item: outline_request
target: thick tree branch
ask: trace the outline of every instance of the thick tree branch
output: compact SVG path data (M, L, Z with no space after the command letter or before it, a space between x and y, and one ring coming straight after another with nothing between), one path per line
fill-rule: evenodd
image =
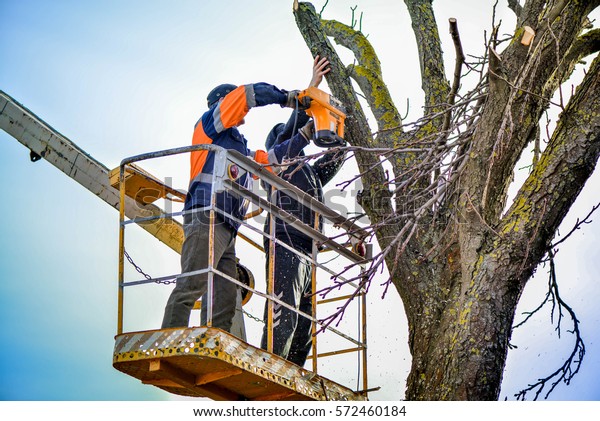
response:
M511 88L507 96L490 96L486 111L479 126L477 136L480 141L476 146L476 155L484 158L473 163L486 171L483 183L479 186L474 183L472 196L477 197L481 193L481 213L488 222L493 224L502 213L508 190L510 178L515 166L538 124L542 114L548 106L552 95L559 86L554 78L555 72L569 48L577 38L586 19L587 5L580 2L570 2L561 9L561 14L551 26L547 20L545 26L541 23L532 44L528 46L522 45L520 41L524 28L518 28L511 44L502 54L502 69L505 73L505 80ZM548 11L543 13L552 16L552 12Z
M445 75L441 47L430 0L405 0L417 39L425 100L425 114L412 124L405 125L395 111L390 117L395 124L386 123L386 113L395 108L383 82L379 61L361 33L331 20L323 24L309 4L296 4L295 13L298 26L312 54L329 57L332 71L326 76L330 90L347 106L346 136L360 168L351 184L360 178L364 189L357 198L370 219L369 234L377 237L381 250L367 266L363 281L377 279L384 263L390 276L385 285L393 283L401 297L407 315L412 366L406 390L406 399L497 399L516 310L523 288L538 262L551 250L551 241L580 190L596 166L600 154L599 59L595 60L581 85L565 107L561 101L562 116L546 147L532 166L532 172L505 217L504 204L515 166L524 149L540 138L540 118L550 105L549 101L576 62L598 49L596 31L580 36L591 5L600 1L535 0L509 1L519 20L512 42L507 46L494 34L483 59L467 65L480 79L465 93L459 34L454 30L457 58L452 88ZM355 91L357 83L377 119L379 129L374 138ZM328 35L355 53L355 63L342 64ZM520 43L525 24L537 33L530 45ZM544 381L552 388L562 372L556 372ZM382 170L383 160L393 164L393 175ZM378 102L380 89L389 103ZM331 321L344 313L344 305Z
M319 55L329 59L331 71L325 76L332 93L345 105L347 112L347 117L345 122L347 127L346 134L347 141L353 145L361 147L373 147L371 134L364 113L352 86L349 74L334 48L330 43L312 4L308 3L300 3L294 13L298 27L313 56Z
M570 60L576 62L592 54L600 51L600 28L596 28L584 34L577 39L573 44L567 55Z
M336 43L352 51L360 66L364 67L377 74L381 75L381 67L380 62L374 49L362 32L356 30L335 20L323 20L322 24L328 36L333 37Z
M552 6L547 10L545 15L542 20L552 24L558 16L562 13L568 2L568 0L558 0L551 2Z
M358 84L366 98L378 124L378 130L385 130L402 125L402 121L382 77L380 62L371 44L361 32L334 20L322 20L323 26L328 36L332 37L337 44L349 49L353 52L358 64L348 66L348 73ZM387 145L376 141L377 147L384 147Z
M517 22L517 27L521 27L527 25L531 27L535 30L539 29L538 28L538 22L541 15L543 11L546 6L547 0L527 0L524 5L522 9L521 13Z
M422 88L425 94L425 115L438 113L446 102L451 88L445 74L444 63L440 39L432 5L432 0L404 0L410 14L419 54L422 82ZM443 125L443 118L438 118L433 120L428 132L440 131Z
M515 253L526 244L530 244L531 253L522 256L526 261L524 273L515 274L523 284L535 266L548 250L552 238L569 209L595 168L600 154L600 104L597 100L600 96L600 58L597 57L558 121L557 127L538 163L517 194L498 231L504 236L509 237L516 248Z
M520 19L523 9L518 0L508 0L508 5L510 9L514 12L518 20L519 19Z
M599 51L600 51L600 29L597 28L579 37L572 45L566 54L556 73L556 77L561 85L563 83L571 76L576 64L586 57Z
M380 75L374 73L368 69L357 65L349 65L348 70L351 77L357 82L367 101L373 113L378 125L378 131L386 131L393 128L400 128L390 132L386 135L378 136L374 143L379 147L394 147L394 143L382 140L396 139L400 136L396 135L402 132L402 120L396 108L393 103L386 85L380 77Z

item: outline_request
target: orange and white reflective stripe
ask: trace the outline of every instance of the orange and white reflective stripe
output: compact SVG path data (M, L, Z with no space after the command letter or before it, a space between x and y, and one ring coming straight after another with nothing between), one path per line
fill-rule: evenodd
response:
M218 104L213 113L215 132L220 133L229 128L238 125L248 113L250 108L256 106L256 100L253 85L244 85L237 88L224 97L223 101Z
M205 150L199 151L192 151L190 158L190 180L194 179L202 170L207 160L209 151ZM199 121L194 131L192 141L193 145L201 144L205 144L209 145L213 143L213 140L207 136L202 126L202 121Z

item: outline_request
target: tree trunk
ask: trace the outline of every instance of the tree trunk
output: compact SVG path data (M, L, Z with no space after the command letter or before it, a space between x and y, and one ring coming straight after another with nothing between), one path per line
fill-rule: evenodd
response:
M300 3L293 13L312 55L328 56L332 70L327 76L328 85L349 110L346 130L348 143L366 148L389 148L395 175L391 182L385 176L377 154L359 150L356 155L364 188L360 198L382 252L392 282L401 297L407 314L412 365L406 388L407 400L498 400L516 308L528 279L549 250L557 229L595 167L600 154L600 58L595 58L580 86L563 109L554 133L508 210L504 211L513 170L522 152L539 131L539 120L550 103L550 97L569 75L578 59L598 51L598 30L580 37L587 16L600 2L543 2L531 0L522 5L512 4L519 21L512 42L501 52L496 51L495 39L490 42L485 78L463 100L472 102L471 108L452 106L456 88L446 80L440 43L431 0L405 0L418 44L426 108L422 123L408 133L403 131L399 114L387 92L375 52L361 33L336 21L321 21L310 3ZM378 135L373 135L349 79L355 78L378 122ZM353 51L357 62L344 68L327 36ZM530 46L522 45L523 24L533 27L537 34ZM453 137L449 121L458 121L460 116L468 127ZM443 162L455 156L451 166Z

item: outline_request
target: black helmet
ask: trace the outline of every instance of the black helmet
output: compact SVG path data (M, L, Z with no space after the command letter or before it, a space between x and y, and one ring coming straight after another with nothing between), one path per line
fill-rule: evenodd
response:
M207 102L209 109L213 105L220 99L227 95L229 93L236 89L237 87L236 85L228 84L221 84L216 87L210 91L207 97Z

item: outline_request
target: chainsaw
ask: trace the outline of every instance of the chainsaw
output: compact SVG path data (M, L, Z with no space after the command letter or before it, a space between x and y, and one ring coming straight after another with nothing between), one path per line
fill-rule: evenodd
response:
M327 148L341 146L345 146L344 133L345 109L339 100L331 95L315 87L310 87L298 93L298 99L300 103L305 104L311 103L305 111L308 116L312 117L315 127L314 144L320 147Z

